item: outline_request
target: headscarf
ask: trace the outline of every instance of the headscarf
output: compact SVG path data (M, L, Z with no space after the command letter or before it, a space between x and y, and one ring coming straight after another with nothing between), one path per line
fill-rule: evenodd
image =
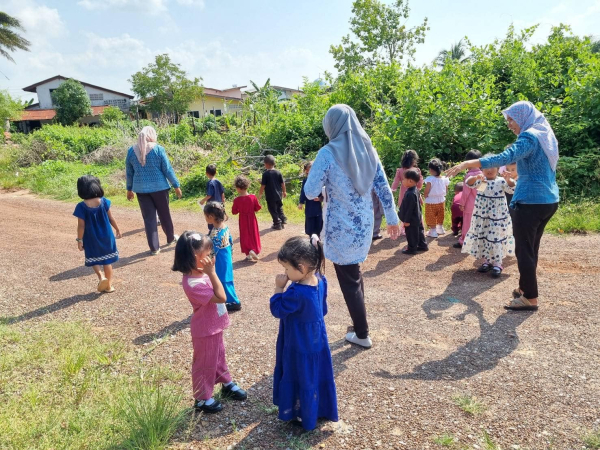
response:
M350 179L357 192L362 196L367 193L374 179L379 159L369 137L361 126L353 109L346 104L339 104L331 107L328 111L323 121L323 128L330 141L326 146L332 153L335 159L345 173Z
M137 143L133 147L133 148L138 160L142 166L145 166L146 160L146 156L157 144L157 134L154 128L150 126L144 126L138 135Z
M544 152L548 159L553 171L556 171L559 156L558 143L552 128L542 113L536 109L534 105L528 101L519 101L508 108L502 111L505 118L511 117L520 127L520 133L527 131L537 138Z

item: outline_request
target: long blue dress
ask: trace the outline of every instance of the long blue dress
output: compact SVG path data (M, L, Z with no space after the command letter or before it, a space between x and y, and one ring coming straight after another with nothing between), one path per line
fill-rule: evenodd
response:
M213 249L215 256L215 271L224 288L226 295L226 303L230 303L241 304L235 291L234 284L232 252L233 241L227 226L219 229L213 228L209 235L213 242Z
M78 203L74 211L73 215L85 221L85 228L83 238L83 242L85 257L85 266L90 267L96 265L107 265L115 263L119 258L114 235L108 216L108 212L111 204L110 200L102 197L99 207L89 207L83 201Z
M338 421L337 400L332 361L324 319L327 312L326 298L327 294L327 283L324 277L319 280L318 286L311 286L294 283L284 292L273 296L270 301L270 306L273 316L280 319L280 324L276 347L276 363L274 371L273 403L279 407L279 419L286 421L300 418L306 431L314 429L319 418L324 418L333 421Z

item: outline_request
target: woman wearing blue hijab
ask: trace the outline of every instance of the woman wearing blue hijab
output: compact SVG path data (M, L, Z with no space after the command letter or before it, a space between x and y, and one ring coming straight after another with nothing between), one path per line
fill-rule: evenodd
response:
M512 217L518 267L520 275L519 286L513 293L513 298L504 308L511 310L522 310L533 311L538 309L538 288L536 272L540 242L546 225L558 209L559 193L556 181L556 169L559 157L558 143L550 125L544 116L530 101L519 101L503 111L509 129L518 136L514 144L498 155L464 162L448 170L447 175L451 178L465 169L498 167L516 162L519 178L510 206L513 211Z

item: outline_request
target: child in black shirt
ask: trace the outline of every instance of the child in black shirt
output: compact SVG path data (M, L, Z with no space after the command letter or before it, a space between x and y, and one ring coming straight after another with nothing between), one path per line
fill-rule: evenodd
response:
M416 186L420 179L420 173L414 169L410 169L404 172L403 186L407 188L399 210L399 218L404 224L406 235L408 245L402 250L402 254L416 254L417 251L428 251L428 246L425 237L419 193Z
M287 222L285 214L284 216L282 199L287 196L285 184L281 172L275 169L275 158L271 155L267 155L264 159L264 165L266 169L262 176L261 187L258 196L259 202L264 192L266 199L268 209L273 219L273 224L272 229L281 230Z
M312 166L312 162L308 162L304 166L305 177L302 184L298 208L301 210L305 207L305 233L309 236L315 234L319 237L323 227L322 202L323 198L321 195L313 200L307 199L304 189L308 175Z

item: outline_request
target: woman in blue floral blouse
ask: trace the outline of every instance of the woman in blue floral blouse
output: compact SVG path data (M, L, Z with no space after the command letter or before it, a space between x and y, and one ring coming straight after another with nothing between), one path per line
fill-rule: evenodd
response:
M304 188L307 198L313 199L319 196L325 186L327 202L322 235L325 257L333 262L341 289L355 329L346 335L346 340L369 349L372 345L369 333L364 297L364 286L359 264L365 260L371 246L374 217L371 191L374 190L382 203L387 223L387 231L392 239L397 239L399 234L398 219L391 190L376 151L373 147L370 139L359 122L354 111L349 106L341 104L332 106L327 113L323 121L324 130L330 142L320 150L314 162Z

